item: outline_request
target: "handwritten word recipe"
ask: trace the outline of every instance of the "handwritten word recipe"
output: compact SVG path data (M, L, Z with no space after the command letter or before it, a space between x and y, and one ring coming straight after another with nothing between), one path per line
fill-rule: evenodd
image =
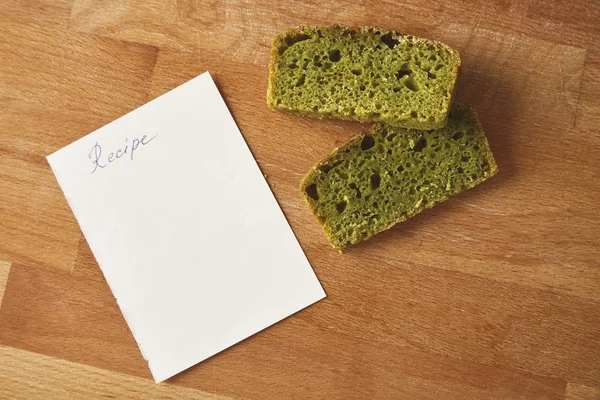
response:
M106 167L110 164L124 157L130 159L130 161L134 161L134 155L136 150L141 146L145 146L158 136L158 134L148 139L146 134L139 139L134 137L129 147L128 138L125 139L125 144L115 151L111 152L106 155L103 155L103 148L97 141L91 149L88 156L92 160L93 166L91 174L95 173L99 168L101 169Z

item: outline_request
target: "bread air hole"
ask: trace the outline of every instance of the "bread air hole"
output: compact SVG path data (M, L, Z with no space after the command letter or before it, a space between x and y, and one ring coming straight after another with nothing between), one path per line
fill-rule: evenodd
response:
M351 71L353 75L360 76L362 74L362 70L358 69L352 69Z
M454 140L458 140L462 138L464 136L464 132L460 131L456 132L452 137Z
M413 71L409 68L408 68L407 64L403 64L400 69L396 74L396 77L399 79L403 78L405 76L409 76L412 72Z
M299 42L307 40L311 38L311 36L304 34L299 34L295 35L289 36L285 38L285 42L290 46Z
M309 184L305 189L305 193L311 198L316 201L319 199L319 194L318 196L317 188L316 184Z
M427 148L427 141L425 137L421 137L416 143L413 149L412 150L416 152L421 152L426 146Z
M361 143L361 149L363 150L367 150L371 148L375 145L375 140L373 136L367 135L363 138L363 139Z
M329 57L330 61L335 62L336 62L340 61L341 57L341 55L340 50L336 49L332 50L330 50L328 54L329 54Z
M340 214L346 209L347 203L346 201L343 201L336 204L336 209L339 214Z
M388 48L393 49L395 48L398 43L399 45L399 41L393 38L391 33L389 33L381 37L381 40Z
M370 180L371 187L372 189L376 189L380 187L381 182L381 178L379 173L375 173L371 175Z
M325 174L326 174L333 168L329 165L324 165L318 168Z

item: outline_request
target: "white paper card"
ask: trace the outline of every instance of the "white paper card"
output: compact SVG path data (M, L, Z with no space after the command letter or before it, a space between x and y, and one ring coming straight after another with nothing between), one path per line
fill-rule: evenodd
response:
M325 297L323 290L216 87L209 73L205 73L48 156L48 160L115 297L156 381L162 381L219 352Z

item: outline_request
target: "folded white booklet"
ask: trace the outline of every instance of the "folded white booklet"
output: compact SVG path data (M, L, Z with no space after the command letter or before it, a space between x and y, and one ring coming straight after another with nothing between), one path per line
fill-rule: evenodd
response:
M158 383L213 355L325 297L323 290L208 72L186 83L48 156L48 160L132 332Z

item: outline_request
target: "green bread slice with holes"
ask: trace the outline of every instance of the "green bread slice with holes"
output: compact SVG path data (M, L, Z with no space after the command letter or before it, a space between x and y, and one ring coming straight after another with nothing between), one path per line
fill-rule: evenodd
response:
M361 134L352 139L314 167L302 180L300 189L303 196L334 248L341 250L351 244L356 244L409 218L430 207L479 184L497 173L498 169L479 121L475 113L470 107L456 103L452 107L447 126L436 130L420 130L400 128L382 124L375 125L369 135Z
M433 129L445 126L453 97L460 61L458 52L442 43L372 27L363 27L357 30L338 25L318 27L301 27L284 32L274 37L272 45L267 102L270 108L318 118L328 117L366 122L380 122L408 128Z

